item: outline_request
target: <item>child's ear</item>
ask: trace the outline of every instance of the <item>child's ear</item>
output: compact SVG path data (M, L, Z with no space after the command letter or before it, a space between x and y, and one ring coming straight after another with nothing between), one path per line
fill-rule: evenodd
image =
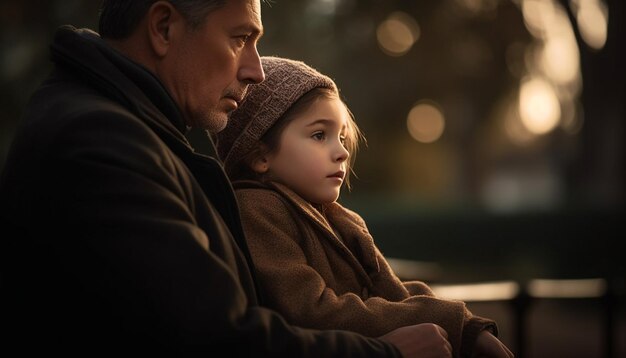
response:
M269 158L270 152L269 148L264 143L260 142L253 155L254 158L251 163L250 166L255 173L260 174L264 174L268 171L270 166L270 162Z
M253 161L251 166L253 170L254 171L258 174L265 174L269 169L269 162L266 156L265 155L257 157L254 161Z

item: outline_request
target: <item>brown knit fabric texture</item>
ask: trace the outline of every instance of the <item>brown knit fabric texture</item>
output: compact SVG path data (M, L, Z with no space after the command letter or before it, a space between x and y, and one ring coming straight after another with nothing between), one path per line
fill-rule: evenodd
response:
M284 58L266 56L261 58L262 64L265 74L265 80L259 84L249 85L247 95L238 108L232 112L227 127L217 134L217 144L218 154L222 160L227 173L231 172L231 166L240 158L251 150L255 144L267 131L298 99L311 90L318 87L331 89L337 92L338 90L333 80L314 69L303 62Z

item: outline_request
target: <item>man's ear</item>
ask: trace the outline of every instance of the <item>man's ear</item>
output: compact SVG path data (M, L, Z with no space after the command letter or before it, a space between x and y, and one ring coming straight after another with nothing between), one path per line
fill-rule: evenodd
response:
M153 51L159 56L161 57L166 55L171 44L172 31L174 30L177 21L181 16L169 1L156 1L149 9L147 14L148 30L148 34Z

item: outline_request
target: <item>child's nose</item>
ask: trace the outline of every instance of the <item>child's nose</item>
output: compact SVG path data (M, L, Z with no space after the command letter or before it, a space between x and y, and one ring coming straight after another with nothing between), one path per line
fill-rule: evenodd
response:
M338 161L344 161L348 159L350 154L349 153L347 149L345 147L343 143L339 142L335 154L335 160Z

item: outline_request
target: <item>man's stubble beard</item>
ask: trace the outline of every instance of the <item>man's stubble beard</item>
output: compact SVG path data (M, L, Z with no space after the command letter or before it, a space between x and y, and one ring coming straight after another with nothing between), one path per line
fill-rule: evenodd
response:
M229 119L229 114L220 111L214 110L204 113L200 118L196 119L196 122L192 126L201 128L207 131L212 134L215 134L221 131L227 126Z

